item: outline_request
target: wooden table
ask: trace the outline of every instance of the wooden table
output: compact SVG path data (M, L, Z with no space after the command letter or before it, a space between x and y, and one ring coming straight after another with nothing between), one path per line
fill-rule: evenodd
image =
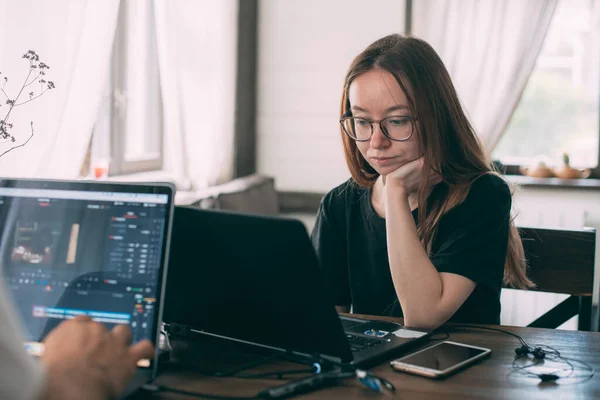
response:
M450 328L448 340L486 347L492 350L491 357L443 380L438 381L393 371L387 361L369 370L391 382L396 386L395 397L401 399L453 399L476 398L501 399L560 399L581 398L600 399L600 372L590 379L562 379L552 383L514 373L512 367L516 348L520 345L516 338L502 333L475 329ZM528 328L488 326L506 330L522 336L530 345L543 344L556 348L563 356L583 361L600 371L600 333ZM271 379L213 378L190 372L162 374L157 381L158 384L178 389L225 396L252 396L269 387L279 385L286 381ZM336 399L352 399L357 398L376 399L393 397L388 394L379 394L364 387L354 379L346 379L337 386L318 390L295 398ZM181 399L192 398L166 392L152 393L144 392L137 395L135 399ZM278 368L290 369L304 367L294 364L274 362L251 371L272 371ZM436 334L433 338L444 338L444 334ZM400 323L400 319L386 318ZM433 344L429 342L420 347L425 347ZM588 373L582 369L579 374Z

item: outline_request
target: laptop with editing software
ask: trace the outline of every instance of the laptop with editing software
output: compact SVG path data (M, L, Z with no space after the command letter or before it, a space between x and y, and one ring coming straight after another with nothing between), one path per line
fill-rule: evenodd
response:
M215 336L305 356L322 358L336 362L365 367L380 361L427 339L431 332L407 328L395 323L339 316L322 282L320 268L306 228L300 221L277 217L267 217L185 207L175 207L172 243L165 301L164 320L172 328L191 330L202 335Z
M22 180L0 180L0 261L6 286L23 321L27 337L25 347L31 354L38 355L43 351L42 341L49 332L62 321L84 314L106 325L109 329L121 323L131 326L133 343L148 338L158 347L161 317L173 210L174 187L168 184L129 184L76 181ZM158 363L153 360L140 360L138 370L123 396L156 377Z

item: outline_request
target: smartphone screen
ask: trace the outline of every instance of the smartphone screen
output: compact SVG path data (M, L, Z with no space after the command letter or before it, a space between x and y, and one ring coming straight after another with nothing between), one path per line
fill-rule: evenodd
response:
M491 350L474 346L449 341L445 341L399 359L392 361L392 365L395 369L410 372L418 373L428 376L441 376L446 375L457 369L489 354Z

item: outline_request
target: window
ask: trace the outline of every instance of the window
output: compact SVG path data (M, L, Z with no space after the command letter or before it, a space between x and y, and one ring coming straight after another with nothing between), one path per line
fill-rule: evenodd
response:
M163 156L162 151L162 105L160 88L156 34L153 2L142 0L125 0L121 2L113 50L111 76L107 86L99 118L94 129L91 159L92 169L99 164L104 164L109 160L109 175L117 175L162 169Z
M600 77L600 67L599 63L600 47L598 20L599 5L597 0L561 0L558 4L546 38L527 86L511 120L502 138L493 153L493 158L501 161L506 165L527 165L540 158L548 164L555 165L562 163L563 152L569 155L572 166L582 168L598 168L599 161Z

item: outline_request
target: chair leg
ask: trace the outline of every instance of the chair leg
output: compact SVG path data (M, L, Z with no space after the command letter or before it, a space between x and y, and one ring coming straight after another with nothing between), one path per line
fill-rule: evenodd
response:
M591 331L592 313L592 300L591 296L579 296L579 315L578 330L583 331Z

